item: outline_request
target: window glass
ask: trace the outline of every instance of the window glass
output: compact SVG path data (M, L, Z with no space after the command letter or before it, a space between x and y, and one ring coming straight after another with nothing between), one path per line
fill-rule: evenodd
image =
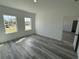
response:
M32 30L31 18L26 18L25 16L24 20L25 18L25 31Z
M17 21L16 16L4 15L3 16L5 28L5 33L12 33L17 32Z

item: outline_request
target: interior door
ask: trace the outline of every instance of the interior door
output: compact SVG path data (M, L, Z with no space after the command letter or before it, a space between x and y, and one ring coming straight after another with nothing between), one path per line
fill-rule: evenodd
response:
M78 20L74 20L72 26L72 32L76 32L76 31Z

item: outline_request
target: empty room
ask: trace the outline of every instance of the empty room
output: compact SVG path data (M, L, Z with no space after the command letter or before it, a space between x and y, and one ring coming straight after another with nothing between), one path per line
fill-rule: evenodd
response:
M79 59L79 0L0 0L0 59Z

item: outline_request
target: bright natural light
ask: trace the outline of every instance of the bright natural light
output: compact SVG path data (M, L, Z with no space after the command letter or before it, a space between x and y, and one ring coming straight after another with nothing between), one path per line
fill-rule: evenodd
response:
M26 31L31 30L32 30L31 22L31 18L26 18L25 16L24 20L25 18L25 29Z
M17 25L16 16L4 15L3 16L5 28L5 33L8 33L6 34L11 33L17 32Z

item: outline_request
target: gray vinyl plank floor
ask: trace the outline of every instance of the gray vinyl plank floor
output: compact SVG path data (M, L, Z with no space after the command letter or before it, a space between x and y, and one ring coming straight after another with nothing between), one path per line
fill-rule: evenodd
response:
M73 49L73 46L72 45L68 45L67 43L62 41L58 41L53 39L48 38L37 35L32 35L28 37L25 37L15 42L12 42L12 41L8 43L0 45L0 59L77 59L77 56Z

